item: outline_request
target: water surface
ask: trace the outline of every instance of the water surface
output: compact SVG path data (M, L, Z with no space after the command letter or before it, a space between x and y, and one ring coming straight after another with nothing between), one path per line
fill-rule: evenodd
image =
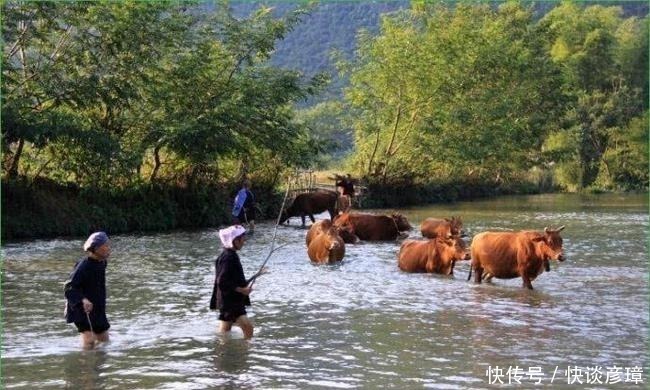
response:
M349 244L344 262L331 266L315 266L309 263L304 243L305 229L298 228L296 218L289 227L279 227L278 244L289 244L274 254L269 263L271 273L258 279L248 313L256 327L256 337L248 343L238 329L226 337L216 334L216 315L208 309L214 274L213 262L220 249L215 230L161 234L115 236L107 274L112 342L94 351L81 351L75 328L63 321L62 283L81 253L82 240L41 240L9 244L3 247L3 324L2 375L5 388L146 388L167 389L238 388L489 388L487 368L541 367L544 383L567 387L567 367L601 367L603 384L609 367L643 368L643 383L635 386L646 387L648 366L648 204L646 195L547 195L505 198L401 210L415 226L426 217L461 216L470 235L487 230L540 229L565 225L563 236L567 260L533 281L534 292L521 288L521 279L496 280L491 284L476 285L466 281L469 263L458 263L453 277L402 273L395 264L399 242ZM274 224L261 222L240 253L246 275L253 274L269 250ZM597 388L635 387L623 373L621 383ZM530 388L534 382L524 375L522 386Z

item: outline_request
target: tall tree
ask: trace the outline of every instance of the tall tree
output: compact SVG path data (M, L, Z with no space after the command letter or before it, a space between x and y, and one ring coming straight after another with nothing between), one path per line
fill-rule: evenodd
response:
M379 37L361 36L359 58L354 68L347 96L352 107L358 114L355 128L360 167L368 175L389 179L391 174L396 177L414 175L421 180L430 180L433 170L440 176L484 174L500 180L514 170L524 168L539 159L540 137L548 129L547 116L557 110L558 78L552 65L542 56L542 44L530 27L533 15L520 5L507 3L494 10L486 5L471 5L459 4L454 7L415 4L413 10L384 18Z
M552 10L540 21L538 29L545 40L547 50L553 62L562 69L564 92L568 102L562 125L546 140L546 150L557 158L557 173L561 184L570 189L578 190L592 186L640 187L647 183L647 178L630 184L619 181L628 175L613 175L613 170L605 157L612 146L609 140L623 128L627 128L632 120L642 115L648 106L648 79L647 75L648 59L648 21L634 18L623 19L620 7L603 7L599 5L584 8L572 2L565 2ZM568 145L564 142L570 139L574 142Z

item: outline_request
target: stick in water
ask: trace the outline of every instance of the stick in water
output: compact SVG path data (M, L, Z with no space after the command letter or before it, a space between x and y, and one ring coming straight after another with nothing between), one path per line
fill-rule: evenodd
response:
M262 274L264 267L270 258L273 253L277 250L287 245L287 244L282 245L275 249L275 242L277 234L277 229L279 225L288 195L290 187L288 183L285 193L281 208L274 228L274 232L271 244L271 248L268 254L257 273L254 274L249 280L249 287L252 287L257 278Z
M93 329L92 324L90 319L89 314L88 312L85 312L86 316L90 329L91 333L93 337L93 344L96 340L96 338L95 333Z

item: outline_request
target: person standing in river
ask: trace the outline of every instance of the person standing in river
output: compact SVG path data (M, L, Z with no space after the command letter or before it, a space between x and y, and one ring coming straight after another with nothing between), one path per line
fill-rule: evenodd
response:
M335 185L339 193L339 212L349 212L352 207L352 203L354 199L355 192L354 185L354 181L349 173L345 176L336 175L336 180Z
M66 307L66 323L74 323L81 336L81 343L84 348L92 348L96 342L105 342L109 340L108 330L110 326L106 314L106 280L105 275L107 264L107 260L111 253L109 239L105 232L97 232L90 235L82 247L87 253L86 257L77 262L64 289L64 295L67 300Z
M241 224L245 223L249 226L249 231L253 232L255 228L255 199L253 194L250 190L250 180L244 179L242 183L242 187L238 192L235 198L232 213L234 221L232 222L235 224Z
M239 326L242 330L246 339L250 339L253 335L253 326L247 315L245 306L250 306L249 296L253 290L249 285L252 280L246 280L240 260L237 252L244 246L246 230L240 225L234 225L219 231L219 237L224 249L215 261L215 277L212 296L210 303L210 310L219 310L220 332L224 333L230 331L233 325Z

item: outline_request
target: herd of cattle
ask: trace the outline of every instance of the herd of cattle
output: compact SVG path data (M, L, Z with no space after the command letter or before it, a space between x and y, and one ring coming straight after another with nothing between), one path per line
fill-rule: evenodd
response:
M508 279L521 277L525 288L532 289L532 281L544 271L550 271L550 260L564 261L561 232L564 226L557 229L545 228L543 232L533 231L505 232L483 232L474 236L470 248L465 244L461 218L455 217L442 219L426 218L419 227L424 240L404 240L397 255L398 268L406 272L424 272L452 275L456 261L471 260L469 279L474 271L476 283L494 278ZM312 224L306 236L307 253L311 261L317 263L331 263L341 261L345 255L345 245L359 241L384 241L407 237L412 227L404 216L398 213L389 216L352 212L337 213L337 192L320 190L315 192L299 194L284 212L279 222L283 223L290 218L300 216L304 227L306 215L310 217ZM331 218L315 222L314 215L328 210Z

